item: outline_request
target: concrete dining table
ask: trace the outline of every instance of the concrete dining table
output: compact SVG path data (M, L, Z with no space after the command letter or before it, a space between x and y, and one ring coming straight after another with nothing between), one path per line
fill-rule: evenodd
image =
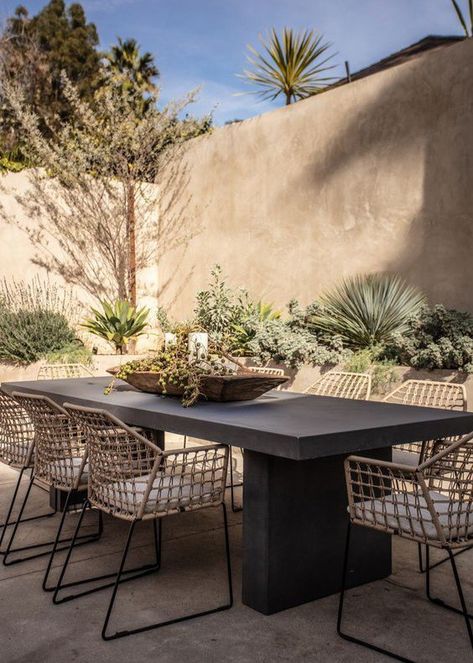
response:
M166 431L244 448L243 533L243 564L242 599L245 604L264 614L271 614L339 591L347 520L347 504L343 463L347 455L355 453L390 461L392 445L466 433L473 430L473 413L307 395L291 392L272 391L253 401L222 403L201 401L189 408L183 408L178 399L140 392L120 380L110 395L103 394L109 378L87 378L3 383L2 387L7 393L20 392L46 395L59 404L66 402L108 410L128 424L156 430L156 441L164 448ZM391 536L370 529L355 528L349 576L351 587L387 576L391 573Z

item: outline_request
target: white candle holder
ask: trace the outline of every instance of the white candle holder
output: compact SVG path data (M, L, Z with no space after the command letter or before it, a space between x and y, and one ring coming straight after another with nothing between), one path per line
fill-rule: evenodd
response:
M188 347L190 358L193 358L199 361L208 358L208 334L205 332L191 332L188 336Z

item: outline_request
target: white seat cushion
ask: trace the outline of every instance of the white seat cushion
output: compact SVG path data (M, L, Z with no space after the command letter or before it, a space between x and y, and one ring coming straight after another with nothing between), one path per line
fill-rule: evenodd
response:
M410 467L417 467L420 463L420 458L418 453L411 452L405 451L399 448L393 447L392 452L392 461L397 464L401 464L406 465Z
M394 493L382 499L372 500L355 504L355 514L357 519L390 528L401 533L439 540L438 534L425 500L423 497L407 493ZM449 501L448 497L439 493L431 492L430 494L443 531L446 539L463 538L473 535L473 503L466 502Z
M194 474L191 480L190 473L177 473L170 475L161 472L155 479L145 506L145 513L164 512L188 507L193 504L211 503L221 498L220 488L222 487L221 479L210 471ZM112 507L127 511L136 511L140 506L144 498L144 494L149 480L149 474L135 478L133 481L114 482L100 491L102 497Z
M77 479L79 475L83 460L83 458L79 456L80 457L71 457L57 460L51 463L51 473L60 479L64 480ZM81 478L81 483L87 483L88 477L88 463L86 462Z

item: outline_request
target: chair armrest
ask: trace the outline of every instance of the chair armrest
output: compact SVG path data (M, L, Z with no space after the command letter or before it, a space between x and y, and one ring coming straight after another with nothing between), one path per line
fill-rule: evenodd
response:
M200 451L204 452L219 449L227 450L227 456L229 448L228 445L221 443L212 443L214 444L202 445L198 445L191 447L188 446L184 448L172 449L163 451L162 454L163 457L171 456L174 454L184 455L188 452L192 452L194 453Z
M383 460L351 455L345 459L345 469L352 463L357 463L364 464L368 466L380 466L378 467L394 470L398 470L403 473L414 475L419 473L418 468L400 463L396 463L391 461L383 461Z

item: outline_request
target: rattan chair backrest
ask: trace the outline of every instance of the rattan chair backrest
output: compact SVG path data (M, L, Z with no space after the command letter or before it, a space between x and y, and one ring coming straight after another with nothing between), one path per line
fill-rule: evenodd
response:
M34 425L35 435L34 471L37 478L60 490L68 490L76 488L84 481L83 475L85 471L87 450L83 433L75 424L64 409L45 396L18 392L11 394L15 399L28 414Z
M0 389L0 460L13 466L18 467L26 467L30 465L32 461L34 442L34 428L32 420L25 409L13 398Z
M339 371L329 371L313 384L305 390L306 394L361 400L369 400L371 392L371 376L367 373L359 373Z
M49 380L58 379L77 378L93 376L93 372L88 368L82 364L78 363L66 363L62 364L46 364L40 367L38 371L37 378L39 380Z
M467 410L467 398L465 386L462 384L427 380L411 379L404 382L384 398L384 402L403 404L453 410Z

